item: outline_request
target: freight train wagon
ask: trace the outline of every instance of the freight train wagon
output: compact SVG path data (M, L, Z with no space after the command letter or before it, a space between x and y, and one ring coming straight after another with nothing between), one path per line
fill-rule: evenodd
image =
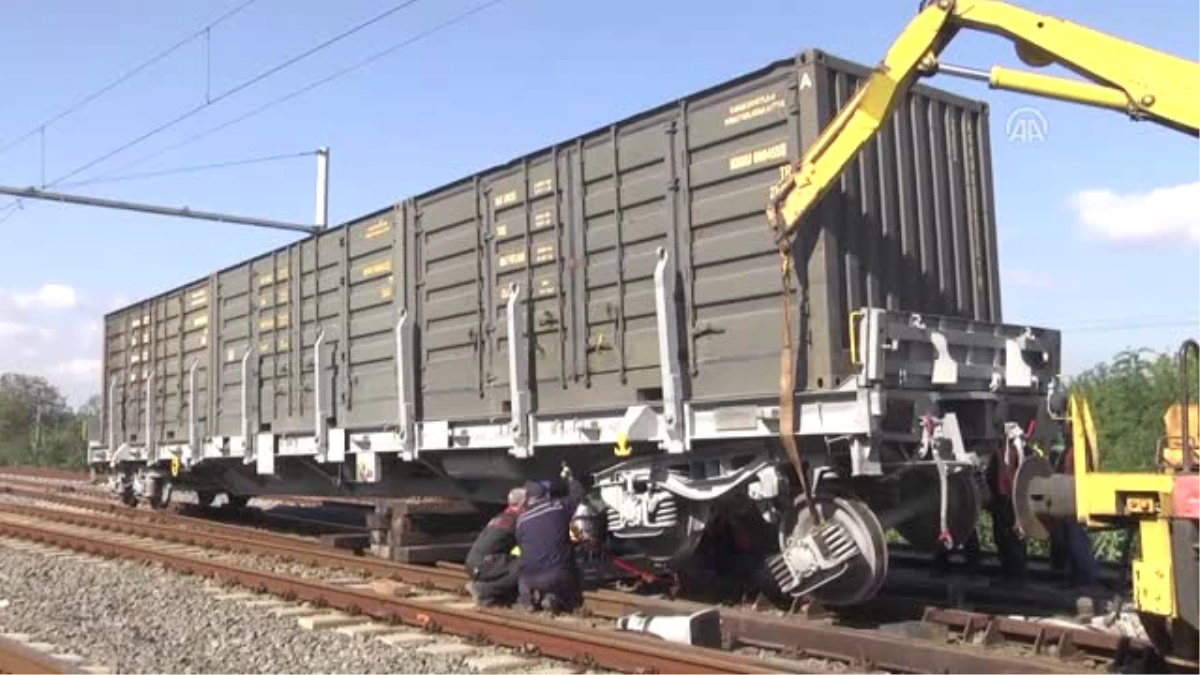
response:
M783 586L797 592L822 584L817 596L828 603L853 602L872 596L886 573L885 527L926 548L973 528L980 499L979 468L996 449L1049 429L1043 401L1059 360L1059 335L1051 330L1001 324L987 106L922 85L912 90L883 133L859 155L798 236L793 288L798 392L793 409L806 472L829 525L814 535L810 509L798 508L798 476L779 447L781 266L763 213L769 190L851 94L868 69L812 49L733 80L495 167L116 311L104 319L104 422L89 450L92 465L109 469L123 498L162 504L171 485L196 489L204 502L223 492L236 502L270 493L373 496L438 495L494 503L522 480L557 475L564 461L591 489L578 517L603 541L670 568L686 558L716 513L748 512L771 528L771 562Z

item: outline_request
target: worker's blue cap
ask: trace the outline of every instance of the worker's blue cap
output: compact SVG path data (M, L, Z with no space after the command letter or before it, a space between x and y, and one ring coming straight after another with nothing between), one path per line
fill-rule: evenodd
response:
M529 500L544 498L549 492L549 487L547 482L541 481L531 481L526 481L525 488L526 498Z

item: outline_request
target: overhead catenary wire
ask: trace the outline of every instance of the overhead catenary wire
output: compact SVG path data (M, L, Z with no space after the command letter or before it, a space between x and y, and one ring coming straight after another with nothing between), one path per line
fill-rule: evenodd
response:
M437 24L402 41L373 54L329 75L267 102L241 115L188 137L178 142L119 166L112 171L123 171L148 162L165 154L196 142L237 124L349 74L447 28L459 23L492 6L499 4L505 0L488 0L439 24ZM111 174L102 172L97 178L103 178Z
M292 159L316 155L319 151L313 150L308 151L279 154L219 162L201 165L188 166L134 174L126 174L103 178L97 178L81 181L62 184L62 188L72 188L101 183L109 183L143 179L213 170Z
M405 0L361 23L298 54L240 83L205 102L190 109L170 120L70 171L47 184L46 187L55 186L130 148L135 146L212 106L313 55L420 1L421 0Z
M1064 319L1061 325L1068 329L1080 329L1117 327L1134 324L1157 325L1163 323L1172 323L1185 322L1189 320L1200 321L1200 315L1193 312L1185 313L1176 312L1171 314L1116 316Z
M1117 323L1110 325L1087 326L1079 328L1061 328L1061 332L1072 334L1090 334L1112 332L1127 330L1138 330L1150 328L1167 328L1200 327L1200 318L1189 320L1180 320L1156 322L1147 322L1139 323L1135 322Z
M161 155L165 152L183 146L249 118L275 106L337 79L445 29L449 28L492 6L499 4L504 0L489 0L455 16L357 62L332 74L266 103L237 118L189 138L182 142L142 158L132 163L122 165L118 170L127 169ZM0 210L21 205L18 199L4 206L0 206ZM15 213L15 210L0 220L0 225ZM102 174L96 178L111 177L111 172Z
M12 203L8 208L8 212L1 216L0 217L0 225L2 225L15 215L20 209L18 208L19 204L19 200Z
M79 99L48 119L34 126L27 132L0 146L0 154L3 154L37 134L44 136L46 128L85 107L90 103L134 77L148 68L164 59L201 36L210 34L211 30L244 10L258 0L244 0L244 1L198 30L164 50L159 52L142 62L133 69L119 76L98 89Z

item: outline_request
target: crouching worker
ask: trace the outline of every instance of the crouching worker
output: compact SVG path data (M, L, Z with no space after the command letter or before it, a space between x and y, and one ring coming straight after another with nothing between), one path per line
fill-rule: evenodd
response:
M475 540L466 558L465 565L471 580L466 588L481 606L511 604L516 598L518 590L518 571L519 559L516 553L516 524L525 499L525 489L515 488L509 492L505 510L491 519Z
M564 467L564 476L568 481L566 495L555 495L549 482L530 481L525 484L526 505L517 520L517 544L521 552L519 564L519 605L531 611L543 608L553 613L570 612L582 604L581 580L569 534L569 524L584 495L583 487Z

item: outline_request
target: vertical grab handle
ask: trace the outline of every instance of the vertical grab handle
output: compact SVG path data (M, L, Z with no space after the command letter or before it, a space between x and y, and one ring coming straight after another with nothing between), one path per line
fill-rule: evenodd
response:
M325 329L320 329L314 344L314 384L313 388L314 396L313 408L314 420L314 433L318 452L323 454L326 447L326 430L327 421L324 413L323 398L324 391L323 380L322 348L325 337Z
M197 430L197 418L195 405L196 375L196 370L198 366L198 361L194 360L189 369L189 392L188 403L189 415L188 434L189 456L189 463L193 463L199 460L200 451L197 446L196 432Z
M110 383L107 416L107 428L108 450L111 456L116 450L116 393L119 381L118 377L113 377Z

